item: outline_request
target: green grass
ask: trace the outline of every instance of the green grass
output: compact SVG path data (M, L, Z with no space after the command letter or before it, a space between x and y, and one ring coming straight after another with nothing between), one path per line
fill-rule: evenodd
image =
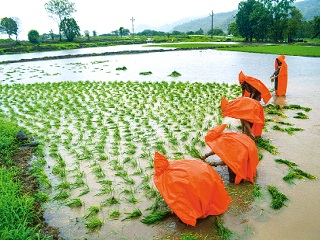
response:
M184 49L208 49L213 48L219 50L237 51L242 52L262 53L267 54L279 54L297 56L320 57L320 46L304 46L292 44L267 45L258 44L247 46L249 45L244 45L240 43L238 44L230 44L196 43L175 43L171 44L169 43L167 44L162 44L159 46L164 47ZM155 45L158 46L160 45Z
M35 200L31 197L22 193L22 187L19 181L15 180L19 174L19 170L15 168L6 169L4 168L0 168L0 213L0 239L35 239L41 236L39 226L34 226L34 222L39 220L35 211L34 206Z

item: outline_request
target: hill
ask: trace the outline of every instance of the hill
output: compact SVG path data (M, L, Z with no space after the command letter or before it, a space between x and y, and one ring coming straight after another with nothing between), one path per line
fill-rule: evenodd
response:
M211 29L211 16L207 16L199 19L194 19L180 24L176 24L170 31L171 32L175 30L181 32L196 31L200 29L200 28L206 32ZM295 2L293 5L297 7L301 12L307 21L311 20L316 16L320 16L320 0L303 0L305 1ZM234 22L234 16L237 14L238 10L233 10L235 11L214 14L213 23L213 28L219 28L226 32L230 23Z
M212 21L211 16L207 15L209 16L203 18L197 19L175 26L172 30L172 31L176 30L181 32L196 31L200 29L200 28L206 32L211 29L211 23ZM234 11L222 13L218 13L213 15L213 28L219 28L223 30L223 31L227 31L229 24L234 21L234 17L238 11L239 10L234 10Z

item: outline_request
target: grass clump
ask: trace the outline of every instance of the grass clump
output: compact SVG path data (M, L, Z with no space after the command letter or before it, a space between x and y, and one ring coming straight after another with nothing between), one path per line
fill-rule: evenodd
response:
M271 204L271 208L277 210L281 208L285 205L284 203L289 200L283 193L279 192L279 190L274 186L268 185L267 187L268 191L270 194L272 198Z
M146 71L148 72L140 72L139 75L151 75L153 73L150 71Z
M173 71L169 76L174 77L178 77L182 75L178 72L176 71Z
M1 189L0 200L0 239L34 239L40 236L40 232L38 227L33 227L34 221L39 221L36 215L34 207L34 199L22 193L22 187L20 183L13 179L17 178L18 170L13 168L10 169L0 168Z
M128 69L124 66L122 67L117 67L116 70L118 71L122 71L120 70L124 71Z

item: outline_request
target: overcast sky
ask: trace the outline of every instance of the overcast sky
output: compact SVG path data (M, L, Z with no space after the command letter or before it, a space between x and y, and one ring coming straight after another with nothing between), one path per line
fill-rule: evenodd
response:
M149 25L153 27L157 27L186 18L208 17L212 10L215 13L232 11L238 8L238 5L241 0L199 0L195 1L179 0L162 0L158 1L136 0L69 0L75 3L77 11L73 16L80 28L81 34L83 34L85 30L89 30L91 36L94 29L98 34L109 33L122 27L132 30L132 23L130 19L134 17L134 27L141 25ZM8 0L1 4L0 13L0 19L4 17L17 17L20 21L20 28L19 39L27 39L27 33L32 29L36 30L41 34L48 33L52 28L55 33L58 33L58 26L49 16L43 5L50 0ZM7 35L1 37L7 38Z

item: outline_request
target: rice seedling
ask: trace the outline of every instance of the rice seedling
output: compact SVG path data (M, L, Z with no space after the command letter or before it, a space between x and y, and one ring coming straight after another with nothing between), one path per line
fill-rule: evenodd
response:
M126 198L126 200L128 203L132 203L135 204L139 202L140 201L136 198L135 197L133 194L130 194L128 198Z
M297 112L295 116L293 116L293 118L302 119L309 119L309 117L305 114L302 112Z
M257 147L265 150L269 152L273 155L279 154L278 153L278 151L276 147L271 144L269 139L265 139L261 137L257 137L255 138L255 142L257 146Z
M119 204L120 202L121 201L117 198L113 196L111 197L106 199L101 202L100 205L101 207L115 205L115 204Z
M95 216L90 218L89 218L85 224L85 225L88 229L93 230L101 227L104 223L102 220Z
M191 156L195 158L201 159L202 158L202 154L201 153L196 147L192 145L192 146L186 144L185 147L185 149L190 155Z
M304 129L300 128L288 127L290 128L280 128L280 127L276 125L272 127L272 130L274 130L289 133L287 134L292 135L295 133L293 132L300 131L304 131Z
M162 211L157 211L151 214L146 216L142 219L140 221L145 224L148 225L154 224L163 221L170 213L171 215L171 210L164 210Z
M301 179L305 178L312 179L312 180L316 179L316 176L313 175L305 172L297 168L291 168L290 167L289 172L285 177L284 175L283 180L289 183L289 184L293 184L293 180L296 179Z
M256 198L261 198L262 197L261 188L259 185L255 184L253 186L253 197Z
M229 229L223 225L223 219L219 216L217 216L216 219L216 228L217 226L219 236L225 240L226 240L230 239L233 234L234 236L234 232L233 232Z
M274 186L268 185L267 187L268 191L270 194L272 198L271 205L270 205L273 209L277 210L281 208L286 205L284 203L289 200L283 193L279 192L279 190Z
M130 220L138 218L142 215L142 213L140 209L136 208L135 210L131 212L128 216L122 219L121 221Z
M282 159L275 159L275 162L282 164L284 164L288 166L289 167L296 167L297 165L297 164L288 160Z
M121 214L119 211L120 210L115 210L113 211L109 214L109 216L110 218L116 220L117 218L118 220Z
M88 186L86 186L82 191L81 193L80 191L79 197L84 195L90 192L90 190Z
M90 206L87 211L87 212L83 217L86 219L93 216L94 215L96 215L101 209L100 207L96 206Z
M57 200L57 201L61 200L65 200L71 196L72 195L68 192L64 190L60 191L59 193L53 197L53 200Z
M84 205L84 204L79 198L75 198L73 199L72 199L65 204L67 206L72 207L70 208L76 207L80 207Z
M283 106L283 109L299 110L303 110L307 112L311 111L312 109L313 108L305 107L295 104L289 104L291 105L287 105Z
M150 71L146 71L148 72L140 72L139 75L151 75L153 73Z

